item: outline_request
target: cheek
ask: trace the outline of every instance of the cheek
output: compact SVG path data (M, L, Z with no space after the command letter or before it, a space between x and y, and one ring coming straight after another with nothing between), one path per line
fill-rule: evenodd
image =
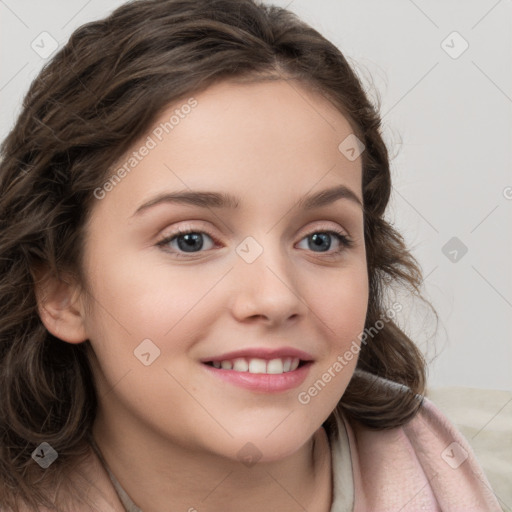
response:
M88 336L104 366L103 370L114 380L129 370L140 370L141 363L135 356L140 347L147 347L160 357L155 360L157 367L171 362L173 366L188 368L187 356L197 341L205 337L218 316L220 297L216 293L221 287L216 288L216 284L230 267L211 266L201 272L195 267L183 265L168 265L164 262L148 265L141 265L142 258L126 258L121 259L103 258L101 264L91 265L91 286L94 296L91 300L92 314L87 320Z
M323 328L323 336L326 341L325 350L321 362L301 389L297 397L299 404L307 410L310 417L326 418L336 406L343 395L356 367L360 348L360 336L364 329L366 318L369 292L366 265L361 263L340 271L336 278L329 281L329 285L324 293L317 292L311 300L317 305L315 312L320 319L318 323Z
M340 270L334 279L329 279L322 288L317 290L311 298L311 303L315 305L315 312L322 320L325 327L325 336L330 339L332 348L340 349L357 337L364 328L368 303L368 279L365 265L357 265L350 268Z

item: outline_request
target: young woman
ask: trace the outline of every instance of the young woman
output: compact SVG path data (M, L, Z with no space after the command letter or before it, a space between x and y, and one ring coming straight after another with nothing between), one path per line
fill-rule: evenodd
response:
M413 511L498 511L499 505L467 442L424 395L425 363L418 349L394 321L403 304L387 302L387 289L401 285L419 294L422 274L399 234L383 219L391 188L388 155L380 133L380 118L339 49L287 11L247 0L138 0L122 6L106 19L82 26L34 80L15 126L3 144L0 177L0 434L1 510L138 511Z

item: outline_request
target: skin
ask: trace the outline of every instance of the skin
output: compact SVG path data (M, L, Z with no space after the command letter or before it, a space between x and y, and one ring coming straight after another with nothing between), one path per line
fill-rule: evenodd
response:
M307 389L348 349L363 329L369 297L362 206L345 198L308 212L295 206L301 197L337 185L346 185L362 203L361 158L350 162L337 147L353 130L344 116L322 97L295 83L280 80L250 83L222 82L194 96L199 104L112 190L94 205L87 227L84 261L85 285L49 283L39 313L48 329L63 340L77 344L89 338L92 347L91 360L100 403L92 432L110 467L128 494L146 512L166 510L227 511L296 510L329 511L332 497L330 454L322 424L341 398L356 366L356 356L306 406L298 401L298 393ZM242 348L291 346L310 353L314 360L305 382L296 389L273 394L249 391L209 375L200 362L202 358ZM181 191L187 189L232 193L240 199L237 211L163 202L134 215L137 208L164 191ZM202 233L203 248L193 253L181 251L176 239L165 246L156 245L179 228ZM316 249L309 235L337 229L354 242L347 249L332 235L328 249ZM161 354L147 367L133 353L143 339L151 339ZM255 239L264 252L249 264L235 250L248 235ZM251 468L241 463L237 452L250 441L262 458ZM165 110L155 124L168 120L176 105ZM147 134L132 149L140 148Z

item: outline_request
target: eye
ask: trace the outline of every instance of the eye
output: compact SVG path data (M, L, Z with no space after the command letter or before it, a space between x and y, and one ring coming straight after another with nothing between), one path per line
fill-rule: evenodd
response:
M338 248L330 252L335 254L339 253L353 245L353 241L349 237L342 233L334 230L327 230L325 231L315 231L306 236L303 240L307 242L307 247L305 248L311 250L314 252L328 252L331 248L333 238L338 242Z
M203 231L195 229L179 229L163 238L156 246L163 247L165 251L173 253L178 257L187 257L186 254L200 253L215 247L217 240L211 235ZM318 253L327 253L332 256L336 255L353 246L353 241L345 234L332 229L330 230L317 230L304 237L299 244L305 241L307 245L306 249ZM331 251L333 238L338 247Z
M215 245L215 241L212 236L203 231L195 230L186 230L178 229L176 232L172 233L157 243L158 246L170 248L172 252L181 257L180 252L187 253L194 253L199 252L206 247L206 249L210 249ZM205 237L211 241L205 244Z

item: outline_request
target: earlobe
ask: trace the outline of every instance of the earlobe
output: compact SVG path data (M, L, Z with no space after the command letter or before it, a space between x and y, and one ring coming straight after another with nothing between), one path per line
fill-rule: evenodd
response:
M39 316L48 331L56 337L64 341L71 343L81 343L87 339L87 335L85 331L84 310L81 298L81 291L79 285L72 279L67 276L59 278L54 276L44 275L39 274L39 278L35 282L35 290Z

